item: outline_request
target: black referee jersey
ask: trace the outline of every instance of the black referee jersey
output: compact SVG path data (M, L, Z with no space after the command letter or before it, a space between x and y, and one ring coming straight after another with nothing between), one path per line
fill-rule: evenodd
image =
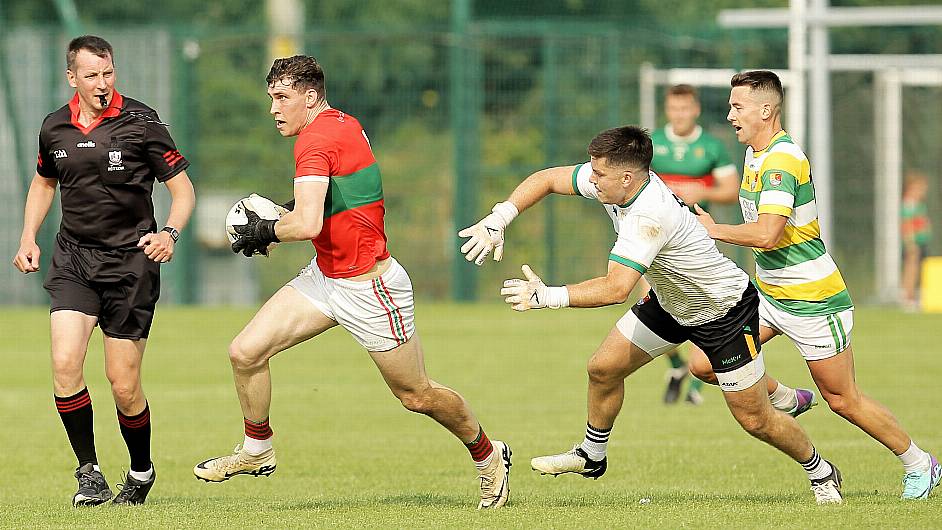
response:
M165 124L159 121L156 111L144 104L114 91L110 104L101 116L86 128L78 123L79 107L77 94L70 102L46 117L40 130L37 172L41 177L58 179L61 196L62 217L59 235L73 244L94 248L123 248L135 246L143 234L157 231L152 196L154 181L164 182L186 169L190 163L178 152Z

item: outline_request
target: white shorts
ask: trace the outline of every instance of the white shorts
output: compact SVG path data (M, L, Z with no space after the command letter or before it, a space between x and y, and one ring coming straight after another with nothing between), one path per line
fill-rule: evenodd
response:
M822 360L838 354L850 345L851 333L853 326L853 309L827 315L811 316L800 316L789 313L773 305L763 294L760 298L759 314L760 325L779 331L791 339L806 361Z
M393 257L390 266L382 275L372 280L360 281L325 277L314 260L287 284L304 296L326 316L342 325L368 351L388 351L405 343L414 333L414 302L412 284L407 272Z

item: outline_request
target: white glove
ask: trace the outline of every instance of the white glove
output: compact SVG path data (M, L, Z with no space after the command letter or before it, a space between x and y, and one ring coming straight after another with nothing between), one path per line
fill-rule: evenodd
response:
M494 261L502 260L504 237L504 230L519 213L515 205L508 201L496 204L493 208L492 212L477 223L458 232L459 237L469 237L470 239L461 246L460 251L465 257L468 262L473 261L478 266L482 265L490 253L494 252Z
M540 277L535 274L527 264L522 266L522 271L526 279L510 279L504 281L500 294L505 297L505 302L512 305L512 309L519 311L525 311L529 309L538 309L546 307L556 309L569 306L569 295L568 290L565 286L559 287L547 287Z

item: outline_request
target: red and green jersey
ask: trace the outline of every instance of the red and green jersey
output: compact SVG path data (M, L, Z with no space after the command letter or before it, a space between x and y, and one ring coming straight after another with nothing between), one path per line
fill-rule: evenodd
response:
M691 135L682 137L675 134L669 125L664 128L656 130L652 133L653 153L651 167L672 190L683 195L682 188L690 186L709 188L713 186L715 177L728 173L735 174L736 168L732 162L725 147L720 141L697 126Z
M917 245L927 245L931 238L931 226L925 202L904 198L901 207L901 224L902 238L904 243L914 243Z
M384 202L380 170L371 150L366 134L357 119L336 109L328 109L320 114L300 132L294 147L296 165L295 182L327 180L329 186L324 206L324 223L320 234L312 241L317 251L316 262L324 275L331 278L347 278L366 273L377 261L389 258L384 227Z

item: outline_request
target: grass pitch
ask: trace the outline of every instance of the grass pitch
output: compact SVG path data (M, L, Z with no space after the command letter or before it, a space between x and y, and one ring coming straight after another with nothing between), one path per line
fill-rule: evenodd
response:
M821 405L800 419L823 456L837 463L845 476L845 506L817 507L800 466L742 432L726 411L719 390L708 387L702 407L661 404L666 363L658 359L629 379L625 406L612 434L608 473L597 482L573 476L543 477L529 469L530 457L566 450L582 438L585 419L585 361L626 308L515 313L499 305L418 304L417 321L431 377L458 390L468 399L491 438L508 441L514 452L510 504L501 511L478 513L476 474L464 448L432 420L405 411L390 394L368 356L339 328L274 358L272 419L279 466L271 478L239 477L218 485L196 481L190 470L199 460L227 453L242 438L242 421L226 355L227 343L250 317L253 310L160 307L145 359L144 382L152 413L154 457L158 479L145 507L72 509L74 459L53 404L48 356L48 315L44 308L8 308L0 311L0 389L0 467L0 526L13 528L176 527L586 528L775 527L798 528L937 528L942 526L942 491L922 504L899 501L901 466L887 450ZM940 397L942 320L938 315L911 315L872 309L858 311L853 337L860 387L889 407L922 447L942 457ZM85 368L94 406L98 454L112 488L128 465L103 369L100 334L95 331ZM808 386L811 380L798 353L781 336L765 347L769 372L791 385Z

